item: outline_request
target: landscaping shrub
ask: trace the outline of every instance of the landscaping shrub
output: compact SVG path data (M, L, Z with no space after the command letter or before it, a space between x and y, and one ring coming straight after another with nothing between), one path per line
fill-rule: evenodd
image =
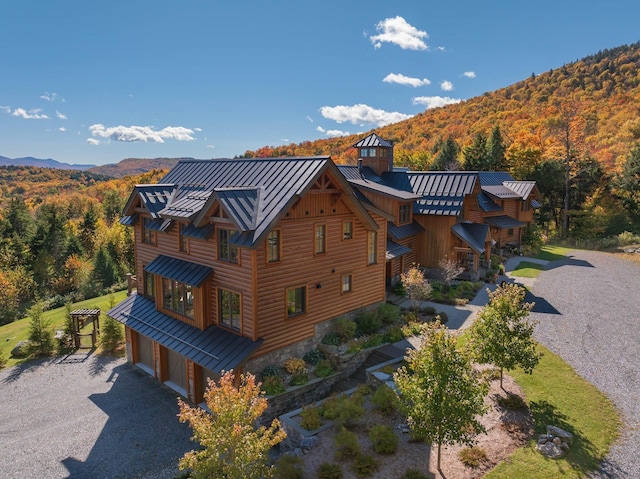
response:
M364 404L364 398L372 393L372 390L370 385L366 383L359 385L354 393L351 395L350 400L354 401L360 405Z
M382 327L382 322L381 318L377 315L376 311L361 309L355 314L355 322L357 326L357 332L362 335L371 334L377 333Z
M314 349L307 352L303 357L306 363L310 364L310 365L314 366L318 365L319 362L325 358L324 353L318 349Z
M339 464L324 462L319 467L317 471L317 475L318 479L343 479L343 474L341 466Z
M383 325L391 325L397 323L400 319L400 311L398 307L392 304L385 303L379 306L376 312L378 317Z
M300 413L300 424L305 430L312 431L319 428L322 424L322 417L319 408L313 405L302 407L302 411Z
M335 453L337 458L341 460L354 458L360 454L360 445L356 434L343 427L340 432L337 433L334 438Z
M262 383L261 388L265 393L267 395L273 396L282 393L286 391L283 380L281 377L273 375L274 376L267 376Z
M484 370L480 373L481 377L486 381L491 381L495 380L500 379L500 369L498 368L492 367Z
M444 312L440 312L436 315L435 319L440 321L441 324L446 324L448 321L448 315Z
M403 297L406 295L406 291L404 286L402 282L398 281L393 285L392 289L392 293L398 296Z
M342 342L341 337L335 332L329 332L322 338L321 343L327 345L339 346Z
M270 365L269 365L264 368L262 372L262 377L264 381L269 376L281 377L281 370L278 366Z
M375 409L379 411L386 416L392 415L396 411L398 403L398 399L396 394L389 386L383 385L377 388L372 396L371 401Z
M362 347L364 348L368 348L378 346L385 343L385 335L383 334L372 334L366 337L365 337L362 343Z
M294 456L287 454L283 454L277 461L274 468L274 479L304 479L304 460L300 457Z
M283 366L286 371L290 374L294 375L304 373L306 365L304 359L295 357L290 357L283 362Z
M342 342L348 341L354 338L356 334L357 325L354 320L347 318L342 317L335 320L332 325L332 332L338 335Z
M6 365L7 361L3 354L0 351L0 369L3 369Z
M359 454L355 459L352 465L352 469L358 477L366 477L371 475L378 470L379 465L377 460L373 456L365 454Z
M54 346L53 331L49 321L43 318L43 309L42 302L36 302L28 311L28 317L30 318L29 335L29 353L38 356L48 356L53 352Z
M327 377L334 373L335 370L331 361L327 359L322 359L317 365L314 371L315 374L320 377Z
M404 339L404 334L402 330L402 326L394 325L388 328L383 337L385 342L394 343L403 339Z
M415 469L407 469L403 475L400 479L433 479L434 476L431 474L425 474Z
M289 380L289 385L294 386L298 386L306 384L309 380L309 379L308 375L304 372L299 372L292 375L290 381Z
M104 321L101 333L101 342L104 350L110 352L114 352L123 344L124 338L124 328L122 324L107 315Z
M526 408L527 406L526 402L519 396L511 393L507 393L506 397L504 396L498 396L496 399L497 404L502 407L506 409L515 410Z
M397 451L398 443L398 437L391 426L383 425L374 425L369 432L369 438L373 445L375 452L379 454L392 454Z
M426 328L426 324L422 322L418 321L412 321L401 328L405 337L420 336Z
M323 417L334 422L339 427L352 427L357 426L365 413L365 409L360 398L356 397L343 396L332 396L323 403L321 412Z
M434 315L436 314L436 310L435 307L431 306L423 306L425 307L421 308L421 313L427 315Z
M479 466L487 457L485 450L479 447L476 446L472 447L468 447L461 450L458 454L459 459L463 462L466 466L475 468Z

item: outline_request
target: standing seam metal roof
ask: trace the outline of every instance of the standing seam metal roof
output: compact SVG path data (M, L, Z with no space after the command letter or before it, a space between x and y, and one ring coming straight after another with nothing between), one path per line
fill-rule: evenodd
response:
M163 255L159 255L143 269L148 272L196 287L200 285L213 270L211 267L206 266Z
M383 139L374 133L373 133L362 139L352 146L357 148L368 147L389 147L387 148L394 147L392 143L388 141Z

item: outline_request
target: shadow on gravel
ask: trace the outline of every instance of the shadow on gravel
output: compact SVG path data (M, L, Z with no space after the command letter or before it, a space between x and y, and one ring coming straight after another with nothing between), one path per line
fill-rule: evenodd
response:
M16 381L26 372L34 371L44 366L50 362L52 358L42 358L44 359L28 360L20 364L15 365L9 370L8 375L1 381L4 383L11 383Z
M96 376L111 368L115 362L119 361L121 358L116 356L102 355L96 355L93 360L89 366L89 372L92 376Z
M564 266L572 266L594 268L594 267L590 262L583 260L579 260L568 257L560 260L553 261L547 264L544 270L549 270L557 268Z
M573 427L571 423L567 421L567 416L557 410L554 405L544 400L530 402L530 409L535 426L535 432L538 434L546 433L546 425L554 425L574 434L574 442L565 458L573 470L581 472L583 475L590 471L597 470L600 464L604 459L603 455L599 454L594 445ZM622 477L614 474L615 475L604 477Z
M527 290L525 295L524 302L533 302L534 306L531 312L548 314L561 315L560 311L559 311L543 297L534 295L530 290Z

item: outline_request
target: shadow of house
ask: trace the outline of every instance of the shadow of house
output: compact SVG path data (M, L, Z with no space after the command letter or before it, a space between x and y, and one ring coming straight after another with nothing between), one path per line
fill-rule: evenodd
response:
M187 425L179 423L177 416L179 410L175 393L154 381L147 375L130 365L121 365L114 368L107 381L114 383L107 393L91 394L88 398L106 415L107 419L85 460L72 457L64 458L62 462L69 472L69 478L129 478L161 471L166 468L172 467L176 469L179 458L186 452L194 448L195 444L190 441L191 431ZM82 414L82 412L70 411L69 414ZM87 428L91 429L91 425L87 423Z
M575 266L580 267L595 268L590 262L583 260L574 259L574 258L570 256L560 260L553 261L547 264L544 270L549 270L565 266Z

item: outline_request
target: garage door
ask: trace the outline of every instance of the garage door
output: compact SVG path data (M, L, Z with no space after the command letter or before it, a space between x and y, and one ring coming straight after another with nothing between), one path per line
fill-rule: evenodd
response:
M167 350L168 380L166 384L184 396L187 396L187 381L185 357L171 350Z
M153 343L151 339L147 337L137 333L138 341L138 356L139 362L135 364L148 373L154 376L153 346Z

